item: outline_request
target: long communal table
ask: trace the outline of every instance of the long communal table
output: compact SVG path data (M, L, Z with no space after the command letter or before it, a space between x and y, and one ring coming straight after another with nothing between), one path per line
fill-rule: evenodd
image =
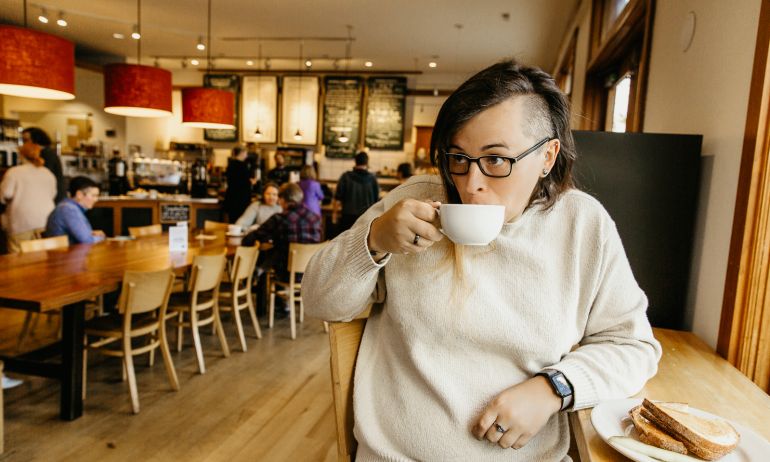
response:
M152 271L170 267L180 274L188 269L197 254L233 253L240 240L226 238L222 233L212 240L190 239L188 252L169 252L167 235L160 235L125 241L108 241L96 244L79 244L63 249L0 256L0 307L17 309L39 313L62 312L62 341L16 357L2 357L7 371L58 379L61 383L60 416L62 420L74 420L82 415L82 367L85 305L87 300L118 289L125 270ZM51 356L60 356L60 362L50 362Z

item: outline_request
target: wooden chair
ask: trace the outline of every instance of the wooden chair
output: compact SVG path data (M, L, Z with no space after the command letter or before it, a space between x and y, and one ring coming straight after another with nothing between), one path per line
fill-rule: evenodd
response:
M273 328L274 320L275 296L278 295L288 300L289 312L291 331L291 338L296 340L296 324L295 305L298 301L300 306L299 319L300 324L304 321L304 306L300 294L301 284L296 281L296 277L303 274L311 257L328 243L325 242L314 244L290 243L288 263L289 277L288 281L282 281L273 276L268 277L268 288L270 296L269 301L269 328Z
M135 414L140 410L133 358L137 355L150 353L150 365L153 364L154 351L160 347L167 374L173 390L179 390L179 383L170 354L166 331L167 309L174 277L170 269L151 272L136 272L128 271L124 274L119 305L119 313L98 317L87 322L85 328L85 340L83 356L83 399L86 393L87 355L89 350L98 351L106 355L123 358L124 370L128 380L132 409ZM132 338L150 336L147 345L136 348L132 346ZM119 343L119 348L109 348L114 343ZM96 337L96 341L88 342L89 337Z
M333 398L334 404L337 435L338 462L349 462L355 458L357 444L353 434L354 419L353 412L353 382L356 359L367 319L355 319L349 322L334 322L329 324L330 360Z
M162 234L162 226L159 224L155 224L153 225L133 227L128 227L128 231L130 236L134 238L139 238L139 237L159 235Z
M21 252L24 253L38 251L51 250L63 248L67 248L69 245L69 240L67 236L58 236L54 237L28 240L20 242Z
M0 386L0 454L4 453L4 412L3 391L2 386ZM0 376L2 376L4 368L4 363L0 360Z
M229 305L220 305L220 311L230 311L235 322L243 352L247 352L247 347L240 312L244 309L248 310L257 339L262 339L261 331L257 319L253 300L252 287L252 280L259 252L258 246L249 247L239 246L236 250L235 256L229 272L228 282L223 284L219 294L221 298L229 301Z
M221 231L227 231L229 224L227 223L205 220L204 223L204 231L212 232Z
M57 236L55 237L28 240L20 242L21 253L68 248L69 244L69 240L67 236ZM22 351L23 346L30 334L36 327L40 316L38 313L26 312L24 321L17 341L16 350L18 352ZM58 312L53 312L48 314L49 318L54 315L58 315ZM57 316L59 324L61 324L61 316ZM60 330L60 326L56 329Z
M177 326L177 351L181 351L183 339L183 327L188 326L191 330L200 373L205 374L205 366L200 338L200 327L213 323L218 336L224 356L229 357L229 350L222 326L219 310L219 295L220 283L225 269L226 257L224 253L217 255L198 255L193 259L190 283L189 299L185 294L177 294L187 300L172 300L174 313L179 318L174 322ZM210 314L204 318L200 318L200 313L210 310ZM184 320L185 313L189 313L189 321Z

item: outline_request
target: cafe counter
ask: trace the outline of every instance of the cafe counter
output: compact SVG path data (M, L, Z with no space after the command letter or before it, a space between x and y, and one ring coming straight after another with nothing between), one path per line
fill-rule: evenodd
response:
M162 224L166 228L178 222L187 221L192 228L202 228L205 220L221 221L221 208L219 202L216 198L192 198L186 195L161 195L157 198L130 196L101 196L95 206L89 213L89 219L94 229L102 229L108 236L123 235L128 235L128 227Z

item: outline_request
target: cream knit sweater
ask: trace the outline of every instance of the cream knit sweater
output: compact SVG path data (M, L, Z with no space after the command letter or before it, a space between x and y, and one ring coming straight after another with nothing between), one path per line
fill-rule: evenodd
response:
M553 208L545 213L535 205L504 226L500 235L487 247L462 247L463 275L456 273L451 244L446 238L420 254L387 256L379 265L370 258L366 243L371 221L402 198L445 200L439 178L424 175L411 179L368 210L354 226L313 257L303 278L302 295L309 315L327 320L350 320L372 302L380 302L369 317L358 356L354 384L355 436L359 444L356 460L487 461L568 461L569 432L566 412L557 413L523 449L507 450L474 438L469 430L488 403L503 390L529 378L546 367L561 370L574 386L574 410L594 406L599 400L627 397L637 392L656 371L661 352L646 316L647 300L633 276L613 221L596 199L576 190L565 193Z
M48 216L53 210L55 206L54 202L57 192L57 185L55 176L44 166L37 167L29 163L25 163L8 169L0 185L0 202L7 204L7 208L1 219L2 226L9 235L45 228Z

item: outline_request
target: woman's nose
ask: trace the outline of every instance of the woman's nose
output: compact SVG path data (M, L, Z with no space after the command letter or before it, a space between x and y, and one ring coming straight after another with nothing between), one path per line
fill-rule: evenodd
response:
M481 171L478 163L472 163L467 174L466 192L473 193L484 190L486 185L486 177Z

